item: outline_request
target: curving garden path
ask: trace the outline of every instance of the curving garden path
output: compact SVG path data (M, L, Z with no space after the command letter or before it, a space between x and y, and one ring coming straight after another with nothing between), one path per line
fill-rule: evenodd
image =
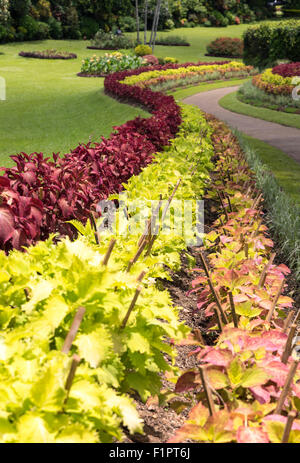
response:
M293 128L243 115L232 112L221 107L218 103L222 97L232 92L237 91L239 87L237 87L222 88L193 95L185 99L184 103L197 105L202 110L213 115L227 123L229 125L248 135L267 143L281 150L300 163L300 129Z

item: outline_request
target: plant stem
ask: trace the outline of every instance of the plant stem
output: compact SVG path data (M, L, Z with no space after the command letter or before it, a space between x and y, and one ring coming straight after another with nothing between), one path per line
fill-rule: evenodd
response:
M110 242L108 249L102 263L102 265L106 266L107 265L112 252L114 247L116 243L116 239L112 239Z
M135 306L135 305L140 294L142 289L140 288L142 287L138 287L136 290L135 294L129 308L123 321L120 328L122 330L125 328L128 321L130 315Z
M282 363L287 364L289 356L290 356L292 344L293 339L297 328L297 324L293 323L291 326L286 343L284 351L281 358Z
M63 346L61 351L67 355L70 350L73 342L75 338L84 315L86 310L84 307L79 307L79 308L76 313L71 326L70 330L67 335Z
M275 410L274 413L277 414L281 414L283 406L290 389L291 384L296 372L299 362L299 361L294 360L287 375L286 380L284 385L280 396Z

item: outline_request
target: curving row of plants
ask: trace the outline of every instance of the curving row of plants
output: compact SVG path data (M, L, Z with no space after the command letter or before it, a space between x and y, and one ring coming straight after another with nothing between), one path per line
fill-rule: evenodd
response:
M225 125L210 117L210 123L213 128L212 140L217 158L214 174L214 189L209 189L206 197L219 213L210 232L206 235L204 247L201 254L202 268L198 269L199 275L192 283L192 292L198 296L198 309L203 315L205 323L197 333L180 344L196 346L190 354L195 357L195 368L184 373L177 381L176 392L197 398L197 402L192 409L186 422L168 442L181 442L190 439L201 442L276 443L285 442L300 443L300 420L296 419L300 410L300 374L299 357L294 338L297 334L297 314L292 310L293 298L283 295L287 286L285 278L291 271L284 264L274 264L273 242L268 235L268 230L263 221L263 199L236 139Z
M284 65L278 66L272 69L271 68L266 70L261 74L253 77L253 85L260 89L269 94L276 95L289 95L291 96L294 89L300 83L300 77L298 71L297 63L291 63L291 65Z
M137 175L143 167L152 161L155 152L168 144L170 139L174 137L181 122L180 109L172 97L120 83L125 77L145 71L145 67L134 71L117 73L105 79L105 87L112 95L144 106L152 113L152 117L146 119L138 118L116 128L109 139L102 138L102 143L81 145L62 157L57 154L53 154L53 159L45 158L42 153L21 153L12 157L16 165L10 168L3 168L4 174L0 179L0 248L8 251L13 248L20 249L41 239L45 239L52 233L74 237L74 231L67 221L75 218L85 223L99 200L107 197L110 193L121 191L124 183L133 175ZM177 65L169 64L168 68Z
M168 81L173 81L175 86L177 85L176 81L181 81L184 79L195 78L199 81L219 79L231 77L244 76L248 76L252 75L256 72L252 66L245 66L243 63L231 61L233 62L219 63L212 63L204 65L200 65L180 66L175 69L166 69L160 70L152 69L135 76L127 76L122 83L129 85L137 85L142 88L155 87L155 86Z
M128 393L137 392L143 400L158 393L161 387L161 372L174 372L175 349L165 340L171 338L179 343L188 333L187 327L179 321L178 309L173 306L169 293L158 289L156 278L169 278L167 267L175 270L180 267L180 253L187 247L183 236L160 231L153 242L142 219L142 234L129 231L117 236L112 231L102 232L100 238L90 222L85 225L74 220L71 225L79 231L80 237L73 241L66 237L55 244L54 236L28 248L26 253L11 251L8 256L0 252L1 271L0 276L0 391L1 413L0 442L53 443L109 442L122 438L122 425L132 433L142 432L142 423ZM164 212L176 192L176 200L201 198L210 180L209 173L213 166L211 160L213 149L210 136L212 131L201 112L197 108L182 107L182 122L178 134L164 150L156 155L155 160L137 176L133 176L124 187L131 204L143 197L150 209L152 200L157 200ZM118 223L124 214L121 206L116 213ZM171 364L165 361L165 354L172 360Z

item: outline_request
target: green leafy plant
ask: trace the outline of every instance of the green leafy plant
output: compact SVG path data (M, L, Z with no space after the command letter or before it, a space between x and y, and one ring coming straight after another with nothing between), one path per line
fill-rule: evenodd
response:
M115 52L110 54L106 53L104 56L98 57L95 54L93 57L82 60L81 73L89 75L107 75L111 73L126 70L132 69L136 69L142 66L145 66L148 62L142 58L134 55L129 55L123 54L119 52Z

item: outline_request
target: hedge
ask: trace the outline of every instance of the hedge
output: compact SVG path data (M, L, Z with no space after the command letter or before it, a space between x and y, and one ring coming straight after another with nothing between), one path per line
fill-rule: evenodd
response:
M285 20L285 21L266 23L249 27L244 34L244 55L243 57L246 64L261 68L273 66L278 59L287 59L291 61L300 61L300 20Z

